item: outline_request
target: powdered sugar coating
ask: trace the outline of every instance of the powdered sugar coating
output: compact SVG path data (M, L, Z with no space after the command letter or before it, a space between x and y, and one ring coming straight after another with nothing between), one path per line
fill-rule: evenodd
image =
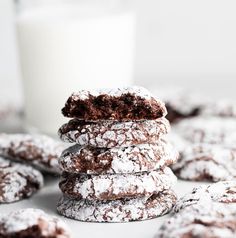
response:
M176 183L176 178L170 169L167 167L162 170L153 171L134 174L125 174L97 175L75 174L63 173L59 186L63 193L73 197L84 199L93 200L113 200L123 198L139 197L144 196L148 196L154 193L157 193L170 188Z
M184 151L181 152L178 162L171 166L177 176L183 179L192 180L203 180L218 181L223 180L221 181L230 180L236 178L236 150L231 148L226 147L222 145L202 144L194 144L186 147Z
M177 133L187 140L188 140L194 143L204 143L219 144L223 143L229 146L235 147L236 139L236 120L232 118L209 117L197 117L186 120L183 120L177 124L174 128L176 133Z
M154 94L157 95L165 102L168 113L165 117L172 123L174 123L180 120L187 118L194 117L200 114L203 109L209 100L208 100L203 96L182 88L170 87L172 88L157 88L159 89L154 91Z
M200 203L186 208L173 216L169 219L164 222L164 223L159 229L155 237L156 238L183 238L198 237L211 238L215 237L220 238L232 238L236 237L236 204L223 204L221 203L208 201L207 203Z
M131 86L133 87L114 88L113 88L93 89L88 91L89 90L81 90L77 92L72 94L73 99L76 100L85 100L89 98L89 95L96 97L97 96L106 94L107 95L113 97L119 97L124 94L135 94L135 95L145 99L151 99L153 96L148 90L142 87L138 86Z
M159 140L161 136L169 132L170 128L169 122L164 118L153 120L131 121L124 122L112 121L87 122L74 119L63 125L59 130L59 135L62 140L68 142L75 142L80 145L87 145L95 147L105 148L120 147L126 147L139 144L144 144L146 143L155 144L157 140Z
M171 143L173 147L180 153L185 150L185 148L189 146L190 144L191 146L191 143L173 131L170 132L172 133L167 134L165 137L166 140L169 141L170 145Z
M109 89L101 89L86 91L88 90L82 90L76 93L73 93L67 100L64 107L62 109L62 114L67 117L80 119L87 121L112 120L125 121L129 120L133 120L156 119L165 116L167 113L166 108L163 102L155 97L147 90L141 87L134 86L134 87L121 88Z
M236 205L236 181L223 181L215 183L208 185L203 185L195 188L189 193L184 196L178 200L174 208L174 212L178 212L184 208L200 202L202 201L203 203L208 200L211 200L216 202L227 203L235 203Z
M17 237L17 235L21 237L34 237L38 237L36 233L32 234L30 229L39 230L40 237L44 238L48 237L57 238L70 238L70 233L69 228L59 219L55 217L50 216L41 210L37 209L27 208L29 209L23 209L6 214L1 214L0 219L0 237L6 237L11 236ZM25 236L20 236L21 232L24 232ZM27 235L27 229L28 230L28 236Z
M159 194L155 194L149 197L136 198L132 199L124 199L112 201L99 201L77 200L73 199L63 196L60 200L57 207L58 212L62 215L70 218L82 221L93 222L127 222L131 221L151 219L156 217L161 216L169 212L173 206L176 200L176 196L174 192L170 190L166 190Z
M0 203L8 203L13 202L29 197L39 189L43 186L43 178L42 174L38 171L29 166L24 165L17 163L11 162L0 157Z
M55 174L60 174L60 168L58 163L58 159L64 149L66 148L64 144L44 135L15 134L0 134L0 155L16 161L23 162L34 166L38 168L43 171Z
M60 165L62 170L73 173L82 173L93 174L104 173L109 174L128 173L132 173L156 170L169 165L175 163L178 157L178 153L174 149L171 144L166 141L162 139L155 145L147 144L143 144L134 146L119 148L109 148L111 149L102 148L82 147L78 145L74 145L63 152L59 160Z
M179 91L174 92L174 94L167 91L166 93L162 93L161 99L170 107L177 112L183 115L183 116L187 116L193 113L193 111L197 110L200 112L205 107L206 103L206 102L205 98L201 95L200 96L196 94L187 92L183 90L179 90Z
M201 113L201 115L213 116L228 117L236 117L236 105L234 101L231 101L226 99L222 99L215 102L214 102L207 104L204 108Z

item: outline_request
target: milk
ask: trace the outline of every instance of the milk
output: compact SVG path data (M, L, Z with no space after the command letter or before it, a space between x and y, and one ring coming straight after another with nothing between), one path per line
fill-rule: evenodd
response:
M66 119L62 117L60 111L69 95L73 92L81 89L85 89L103 87L115 87L132 84L135 28L135 18L133 13L118 9L102 8L98 6L89 7L74 4L70 5L62 4L57 6L47 6L35 7L21 13L17 19L17 26L19 47L25 98L25 124L28 129L35 129L48 134L55 135L59 127Z

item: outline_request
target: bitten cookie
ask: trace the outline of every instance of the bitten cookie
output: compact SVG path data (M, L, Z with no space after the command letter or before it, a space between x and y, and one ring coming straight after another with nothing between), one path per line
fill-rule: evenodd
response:
M75 145L69 148L63 152L59 160L60 165L62 170L72 173L102 174L134 173L148 171L156 170L175 163L178 157L178 153L174 149L166 140L162 139L155 145L145 144L134 146L119 148L105 148L83 147L79 145Z
M23 209L6 214L1 214L0 219L0 237L3 238L70 238L70 232L68 228L62 221L55 217L50 216L41 210L28 208L29 209Z
M236 150L234 149L225 147L220 145L202 144L193 144L185 148L180 154L179 161L175 164L171 166L175 174L180 178L188 180L201 181L207 180L208 181L222 181L234 179L236 178Z
M0 157L0 203L8 203L17 201L30 196L41 188L43 184L43 178L42 174L38 171L29 166L24 165L6 160Z
M210 185L203 185L195 188L189 193L184 196L178 200L174 208L174 212L178 212L184 208L200 202L201 202L201 200L205 201L206 200L210 200L223 203L236 203L236 181L223 181L225 182L220 182L214 183Z
M42 171L55 174L60 174L60 168L58 163L58 159L63 151L66 147L63 143L57 141L47 136L41 135L17 134L0 134L0 155L16 161L23 162L31 165L38 168Z
M59 186L63 193L69 196L82 199L94 200L114 200L122 198L128 198L146 196L150 196L151 194L160 192L167 189L171 188L176 181L176 178L170 169L167 167L162 170L154 171L150 172L146 172L135 174L124 174L98 175L76 174L71 174L63 172L61 180Z
M155 238L205 238L232 238L236 237L236 204L225 204L214 202L210 202L191 206L187 208L176 214L169 219L165 221L163 225L159 228Z
M90 121L99 120L136 120L149 119L147 120L156 119L165 116L167 112L165 106L163 102L156 98L147 90L141 87L126 87L128 88L109 89L88 91L84 90L72 94L68 99L65 106L62 110L63 115L67 117L77 118Z
M58 212L62 215L70 218L82 221L93 222L123 222L136 221L150 219L158 217L163 215L169 212L172 208L176 200L176 196L174 192L170 190L166 190L158 194L154 194L149 197L136 198L132 199L123 199L111 201L99 201L77 200L73 199L63 196L60 200L57 207Z
M91 122L74 119L63 125L59 130L59 135L62 140L68 142L75 142L81 145L86 145L90 146L103 148L122 147L126 147L139 144L144 144L146 143L155 144L157 140L159 140L161 136L169 132L170 128L169 122L164 118L154 120L132 121L123 122L113 121L105 121Z
M222 144L230 145L235 148L236 138L236 120L232 118L225 118L223 119L219 117L198 117L184 120L175 125L174 129L176 133L177 133L187 140L196 143L201 143Z

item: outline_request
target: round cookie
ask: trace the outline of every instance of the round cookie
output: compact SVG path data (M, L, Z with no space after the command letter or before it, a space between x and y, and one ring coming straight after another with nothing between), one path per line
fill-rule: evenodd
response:
M175 125L174 129L176 133L183 137L185 139L191 142L196 143L225 144L229 146L235 147L236 139L236 120L233 118L208 117L198 117L184 120Z
M188 146L181 152L177 163L172 165L172 168L175 174L180 178L188 180L199 181L222 181L234 179L236 178L236 150L234 149L219 145L205 144L194 144Z
M58 163L58 159L64 149L66 148L64 144L44 135L15 134L0 134L0 155L16 161L23 162L31 165L45 172L56 174L60 174L60 168Z
M82 119L87 121L102 120L131 120L156 119L165 116L167 112L164 103L158 99L153 96L149 91L141 87L135 86L131 87L112 89L108 89L90 90L91 91L83 90L72 94L68 99L65 106L62 110L63 115L67 117L77 118Z
M176 97L173 97L172 93L170 98L162 99L165 101L167 110L168 113L166 117L171 123L175 123L181 120L185 119L189 119L189 118L198 116L201 112L205 106L203 100L199 100L199 96L194 96L191 94L184 92L186 93L182 93L175 96Z
M184 208L185 208L194 204L201 202L201 201L210 200L222 203L235 203L236 205L236 181L223 181L215 183L208 185L203 185L195 188L189 193L184 196L178 200L174 208L174 212L178 212Z
M207 203L202 203L188 207L165 221L163 225L159 228L155 238L205 238L232 238L236 237L236 204L223 204L221 203L208 201Z
M169 122L164 118L153 120L131 121L122 122L116 121L99 121L95 122L83 121L75 119L70 120L70 121L62 126L59 130L59 135L62 140L68 142L74 142L80 145L84 146L88 146L104 148L121 147L126 147L139 144L143 144L147 143L154 144L159 140L161 136L169 132L170 128Z
M169 212L172 208L176 200L176 196L174 192L170 190L166 190L158 194L154 194L149 197L136 198L130 199L123 199L111 201L92 201L81 199L83 200L77 200L63 196L60 200L57 207L58 212L62 215L70 218L82 221L91 222L122 222L137 221L155 218L163 215Z
M223 99L219 100L215 101L217 102L208 103L203 110L202 109L201 115L207 116L211 116L228 117L236 117L236 109L235 102L229 100Z
M59 160L60 165L62 170L72 173L102 174L127 173L133 173L156 170L175 163L178 157L178 154L168 142L161 138L156 145L147 144L143 144L134 146L118 148L105 148L83 147L79 145L75 145L69 148L63 152Z
M29 166L24 165L6 160L0 157L0 203L8 203L17 201L30 196L41 188L43 184L43 178L42 174L38 171Z
M170 169L167 167L162 170L153 171L134 174L114 174L106 175L108 174L100 175L74 174L63 172L59 186L63 193L71 197L82 199L95 200L114 200L122 198L130 198L135 197L148 196L154 193L157 193L170 188L176 182L176 178Z
M165 103L167 110L168 114L167 112L166 118L171 122L169 123L175 123L181 120L186 119L197 116L200 114L209 100L202 95L200 95L180 87L175 87L159 88L158 86L158 90L154 90L154 95L158 95Z
M62 221L55 217L50 216L41 210L37 209L27 208L29 209L23 209L16 211L14 211L8 214L1 214L0 219L0 237L5 238L17 238L15 237L22 238L70 238L70 232L67 226Z

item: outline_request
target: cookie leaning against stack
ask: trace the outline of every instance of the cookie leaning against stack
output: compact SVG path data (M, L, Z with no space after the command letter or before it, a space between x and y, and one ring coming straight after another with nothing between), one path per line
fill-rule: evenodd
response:
M59 186L63 194L57 207L59 213L67 217L84 221L107 222L124 222L149 219L168 213L171 209L176 200L176 194L171 190L176 178L168 166L176 162L177 154L169 143L164 137L170 130L169 122L165 119L166 111L165 105L159 100L153 97L146 89L138 87L132 87L120 89L91 91L82 90L71 95L62 110L64 116L74 118L59 129L61 140L77 144L62 152L59 162L63 172Z

